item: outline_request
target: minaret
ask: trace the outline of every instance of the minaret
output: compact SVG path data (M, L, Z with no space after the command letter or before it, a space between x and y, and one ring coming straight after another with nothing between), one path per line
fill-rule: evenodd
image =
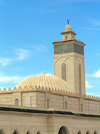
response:
M54 75L60 77L68 83L68 90L72 92L75 92L79 94L85 94L85 75L84 58L84 46L85 46L84 42L75 39L76 32L72 31L72 27L69 25L68 24L63 32L62 30L62 39L61 41L57 40L52 43L54 46Z

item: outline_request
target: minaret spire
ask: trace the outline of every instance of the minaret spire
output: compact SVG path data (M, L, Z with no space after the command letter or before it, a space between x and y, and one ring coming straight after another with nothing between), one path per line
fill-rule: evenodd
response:
M71 20L67 19L68 25L69 23L69 21Z

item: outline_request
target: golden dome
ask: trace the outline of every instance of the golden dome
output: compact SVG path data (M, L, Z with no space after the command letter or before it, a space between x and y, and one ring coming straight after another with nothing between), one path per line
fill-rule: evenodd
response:
M72 29L71 25L67 25L65 28L65 31L69 32L67 31L72 31Z
M18 88L19 87L24 88L26 86L28 89L30 86L35 87L36 86L42 88L43 86L45 90L46 87L48 91L49 87L51 89L67 90L68 86L67 87L67 82L66 82L59 77L53 75L41 73L40 75L35 75L28 77L20 82L16 87Z

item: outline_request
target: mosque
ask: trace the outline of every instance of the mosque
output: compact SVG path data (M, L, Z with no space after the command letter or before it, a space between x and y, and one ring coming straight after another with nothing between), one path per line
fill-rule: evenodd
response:
M64 31L61 32L62 36L62 40L53 41L54 49L54 75L46 74L42 73L39 75L34 75L27 78L21 81L17 86L12 89L10 87L7 91L6 88L0 91L0 134L100 134L100 97L90 96L86 95L85 90L85 78L84 55L84 46L85 46L84 42L75 39L76 34L72 29L71 25L67 25Z

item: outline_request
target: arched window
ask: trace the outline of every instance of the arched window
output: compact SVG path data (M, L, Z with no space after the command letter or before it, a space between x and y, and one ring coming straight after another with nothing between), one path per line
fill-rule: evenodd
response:
M65 101L65 109L67 109L67 101Z
M88 130L86 133L86 134L90 134Z
M64 62L62 65L62 79L66 81L66 64Z
M58 134L69 134L69 133L68 129L64 126L62 126L59 130Z
M28 130L26 134L30 134L30 132Z
M40 134L39 130L37 133L38 134Z
M15 99L15 105L18 106L19 104L19 100L17 99Z
M47 99L47 108L49 108L49 99Z
M4 132L1 128L0 130L0 134L4 134Z
M81 64L79 64L79 94L82 94L81 89Z
M97 134L96 130L94 133L95 134Z
M14 134L18 134L18 131L16 130L12 133Z
M79 134L81 134L80 130L78 133Z
M83 112L83 104L81 104L81 112Z

